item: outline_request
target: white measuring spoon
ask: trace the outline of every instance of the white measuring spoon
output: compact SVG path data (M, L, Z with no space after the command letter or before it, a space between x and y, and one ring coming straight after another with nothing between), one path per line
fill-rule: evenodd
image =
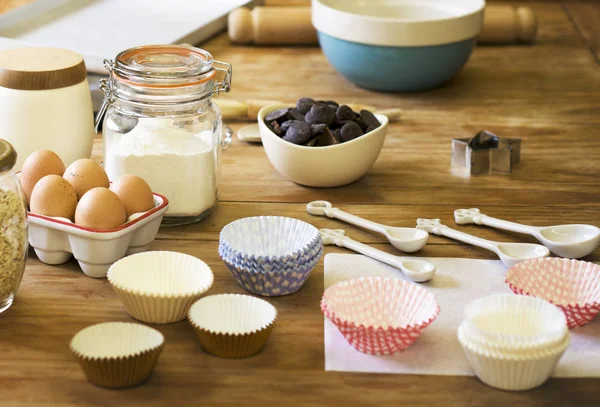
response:
M509 243L497 242L484 239L452 229L445 225L441 224L440 219L417 219L417 228L422 229L434 234L446 237L486 249L496 253L506 266L510 267L522 261L529 259L547 257L550 253L548 249L542 245L526 243Z
M307 213L318 216L325 216L338 219L350 224L384 235L395 248L404 252L409 253L415 252L423 248L426 244L428 240L429 234L425 231L414 228L398 227L391 227L373 222L348 213L333 207L331 203L326 201L314 201L307 204Z
M406 259L396 256L387 253L356 241L346 236L344 230L321 229L320 232L324 245L335 245L347 248L399 269L409 278L416 282L424 282L428 281L435 275L436 269L434 265L428 262L422 260Z
M471 209L459 209L454 212L455 220L457 224L477 224L511 231L531 235L547 247L555 254L562 257L575 258L581 258L593 252L600 244L600 228L592 225L578 224L572 224L541 227L530 226L494 218L481 213L479 209L475 208Z

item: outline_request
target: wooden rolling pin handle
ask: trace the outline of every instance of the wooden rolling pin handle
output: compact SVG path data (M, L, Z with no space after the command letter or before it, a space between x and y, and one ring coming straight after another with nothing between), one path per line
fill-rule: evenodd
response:
M245 8L236 9L228 15L228 28L229 36L232 42L240 44L283 45L306 45L318 43L316 32L311 23L311 7L256 7L251 11Z
M233 43L242 44L277 45L310 45L318 43L317 36L311 22L311 7L256 7L252 10L245 8L236 9L229 14L228 23L229 37ZM518 42L529 43L534 41L537 30L537 24L535 15L529 7L514 7L510 5L488 5L485 10L483 28L478 40L481 43L511 43Z
M519 42L524 43L530 43L534 41L537 33L537 23L535 15L532 9L528 7L514 7L510 5L487 5L484 14L484 21L482 31L478 39L480 43L498 44Z

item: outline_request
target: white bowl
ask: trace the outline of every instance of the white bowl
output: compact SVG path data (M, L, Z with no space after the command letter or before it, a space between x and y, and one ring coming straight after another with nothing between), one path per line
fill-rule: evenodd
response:
M348 184L362 177L373 166L379 155L385 139L389 119L383 115L375 115L381 124L378 128L362 136L350 141L336 145L323 147L310 147L293 144L282 139L271 131L264 122L264 117L273 111L292 106L284 104L275 104L263 107L258 114L258 123L262 141L265 151L272 165L282 174L298 184L315 187L335 187Z

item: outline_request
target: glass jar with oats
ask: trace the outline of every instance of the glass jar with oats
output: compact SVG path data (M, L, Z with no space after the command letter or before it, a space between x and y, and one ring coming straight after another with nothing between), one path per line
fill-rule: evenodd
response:
M28 250L27 219L27 212L19 182L13 168L17 159L17 155L11 144L4 140L0 139L0 313L8 309L12 304L22 279Z

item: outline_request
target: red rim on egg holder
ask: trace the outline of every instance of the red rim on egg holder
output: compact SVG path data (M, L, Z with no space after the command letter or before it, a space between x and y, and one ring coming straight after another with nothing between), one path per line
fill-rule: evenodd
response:
M515 294L526 295L541 298L552 303L561 309L565 314L569 329L582 326L590 322L600 311L600 266L590 262L559 258L544 258L524 261L510 268L506 273L505 282Z
M433 294L428 291L421 286L398 279L374 277L364 277L345 281L334 285L325 290L321 303L321 309L325 316L334 323L350 345L360 352L375 355L389 355L403 351L412 345L420 335L438 316L440 308ZM394 307L402 312L409 312L402 317L409 322L384 327L371 324L360 323L353 321L353 316L366 314L384 305L393 303L388 299L393 298L393 294L399 295L397 299L407 306L399 308L396 300ZM349 303L345 299L336 305L334 300L344 296L359 304L360 312L356 309L338 313L333 308L340 305L344 308ZM365 294L365 302L359 297L361 293ZM374 299L378 304L368 302L368 298ZM384 293L376 291L382 288L388 291Z

